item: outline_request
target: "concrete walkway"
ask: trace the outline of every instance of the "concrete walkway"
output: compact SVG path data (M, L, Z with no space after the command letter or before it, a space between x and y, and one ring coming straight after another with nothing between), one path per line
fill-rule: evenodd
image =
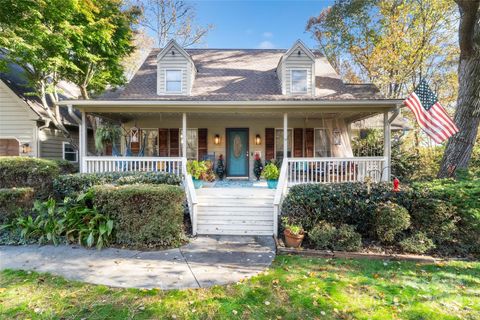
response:
M275 254L275 246L273 237L234 236L211 236L192 239L190 243L180 248L160 251L141 251L110 248L98 250L69 245L56 246L0 246L0 269L17 269L47 272L73 280L116 287L140 288L180 289L206 287L236 282L241 279L253 276L262 271L271 264Z

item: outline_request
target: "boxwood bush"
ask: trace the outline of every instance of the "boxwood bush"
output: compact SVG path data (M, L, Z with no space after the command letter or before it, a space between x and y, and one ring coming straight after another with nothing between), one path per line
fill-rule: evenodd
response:
M94 204L101 213L108 214L112 218L115 224L115 240L116 244L138 247L146 246L151 247L174 247L180 245L185 237L183 229L183 214L184 192L179 186L144 184L117 186L109 185L100 185L92 187L94 194Z
M356 232L354 227L350 225L342 224L337 227L325 221L320 221L308 234L310 240L316 249L340 250L345 251L355 251L360 249L362 244L362 239L360 234Z
M33 188L27 187L23 188L6 188L0 189L0 225L10 222L14 218L19 214L28 212L33 206L34 196L34 192Z
M52 194L53 186L53 180L59 175L60 169L55 161L49 160L25 157L0 157L0 188L27 187L31 187L34 189L36 198L46 198Z
M81 173L65 175L61 175L56 178L53 183L55 194L60 198L67 197L75 197L79 194L88 190L94 185L109 184L121 185L142 183L145 184L156 184L181 185L181 177L173 174L160 172L109 172L107 173Z

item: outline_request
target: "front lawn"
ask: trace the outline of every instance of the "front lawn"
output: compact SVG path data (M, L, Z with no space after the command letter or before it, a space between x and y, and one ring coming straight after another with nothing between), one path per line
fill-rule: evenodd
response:
M4 271L0 273L0 319L133 319L321 319L329 318L350 319L432 319L480 319L480 262L452 262L427 265L404 262L328 259L316 259L288 256L278 256L270 269L263 274L242 283L226 286L216 286L209 289L163 291L157 290L114 289L103 286L89 285L63 279L55 276L19 271Z

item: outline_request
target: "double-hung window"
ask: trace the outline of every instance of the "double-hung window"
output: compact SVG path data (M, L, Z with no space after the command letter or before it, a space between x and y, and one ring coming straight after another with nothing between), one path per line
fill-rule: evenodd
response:
M280 162L283 158L284 156L284 152L283 148L284 144L283 129L276 129L275 132L275 156L276 160ZM287 132L287 140L288 138L287 147L287 157L291 157L292 153L293 129L288 129Z
M190 160L197 160L198 156L198 129L188 128L187 129L187 134L186 138L187 146L187 153L186 158ZM183 150L183 147L182 130L180 127L180 150Z
M72 162L78 162L78 153L75 149L71 144L67 142L63 142L62 145L63 151L62 149L63 156L63 160L66 160Z
M291 92L294 93L307 93L307 70L297 69L293 69L295 70L291 70Z
M166 70L165 79L165 84L166 92L169 93L181 93L182 91L182 70L176 69L168 69Z

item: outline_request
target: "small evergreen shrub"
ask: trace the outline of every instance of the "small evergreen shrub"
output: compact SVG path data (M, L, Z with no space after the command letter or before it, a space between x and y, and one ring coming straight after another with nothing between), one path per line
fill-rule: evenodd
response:
M399 243L401 248L406 252L411 253L422 254L436 247L433 242L425 233L420 231L415 233L409 237L405 238Z
M148 246L174 247L180 245L184 239L183 226L183 204L185 200L185 193L179 186L138 184L121 186L105 185L93 186L94 198L94 204L101 213L109 215L115 223L115 240L117 244L141 247Z
M379 205L375 212L375 233L379 240L385 243L392 243L395 237L410 226L410 216L406 208L394 203L388 201Z
M360 234L356 232L354 227L349 225L343 224L337 228L334 225L324 221L320 221L308 234L310 240L314 245L316 249L325 249L345 251L356 251L360 249L362 244L362 239Z
M78 166L71 162L66 160L52 160L58 165L60 172L60 174L70 174L77 173L78 171Z
M33 205L34 197L34 192L33 188L26 187L24 188L8 188L0 189L0 225L9 222L14 218L20 214L25 213L32 209Z
M53 186L53 180L59 175L60 169L55 161L49 160L25 157L0 157L0 188L11 188L30 187L34 189L36 198L47 198L52 194Z
M104 184L114 184L118 185L135 184L157 184L180 185L182 180L178 175L160 172L109 172L107 173L80 173L68 175L61 175L56 178L53 183L55 193L59 198L70 197L75 197L91 188L92 186Z

